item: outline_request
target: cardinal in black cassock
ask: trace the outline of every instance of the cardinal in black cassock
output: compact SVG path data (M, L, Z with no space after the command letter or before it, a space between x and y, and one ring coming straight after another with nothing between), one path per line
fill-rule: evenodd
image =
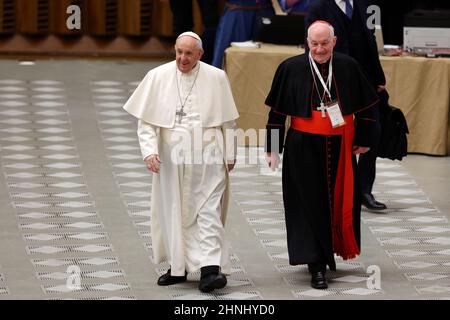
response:
M271 89L264 103L271 108L268 116L266 146L267 160L272 168L276 167L279 160L278 153L284 152L282 174L282 184L289 258L290 265L307 264L312 275L311 285L315 288L322 289L327 288L325 273L327 264L331 270L336 270L334 254L346 259L355 258L360 252L360 214L361 206L358 193L356 170L356 154L367 152L373 143L380 129L376 110L378 99L376 92L368 81L355 60L347 55L332 52L336 41L332 26L324 21L318 21L311 25L308 31L308 45L311 53L289 58L282 62L275 73ZM332 122L330 118L335 116L336 108L324 110L325 106L337 106L342 117L341 121ZM288 115L290 119L290 127L285 138L285 123Z

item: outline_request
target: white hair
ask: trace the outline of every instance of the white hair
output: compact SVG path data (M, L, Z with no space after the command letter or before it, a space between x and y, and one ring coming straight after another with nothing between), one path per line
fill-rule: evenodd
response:
M180 34L177 38L177 40L182 37L187 36L191 37L197 40L197 44L199 49L203 50L202 41L200 37L195 33L191 31L187 31Z
M314 22L309 26L309 27L307 31L307 35L309 39L310 35L310 32L311 28L317 25L322 25L328 27L330 31L330 36L333 37L334 37L334 30L333 26L329 23L325 21L319 20Z

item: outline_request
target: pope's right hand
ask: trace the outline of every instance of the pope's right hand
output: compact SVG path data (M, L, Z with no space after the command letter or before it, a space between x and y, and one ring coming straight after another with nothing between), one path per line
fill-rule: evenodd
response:
M158 173L159 171L161 161L158 154L153 154L148 156L144 159L144 161L148 169L149 170L154 173Z
M280 158L278 153L276 152L267 152L266 155L266 159L268 166L272 169L270 170L274 171L277 169L280 162Z

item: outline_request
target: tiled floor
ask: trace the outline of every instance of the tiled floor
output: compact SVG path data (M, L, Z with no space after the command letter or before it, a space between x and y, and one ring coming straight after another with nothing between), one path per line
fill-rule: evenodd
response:
M151 176L143 165L136 136L136 121L120 108L147 70L158 64L146 62L38 61L33 65L20 65L15 61L0 61L0 162L2 173L0 177L0 299L450 299L450 234L448 188L450 180L450 162L448 157L433 157L410 155L401 162L378 160L375 195L390 208L383 214L364 211L362 222L363 243L362 256L350 261L338 260L338 272L329 272L330 286L328 290L314 290L309 287L309 275L304 266L289 266L287 258L280 172L272 173L266 169L261 149L240 149L237 167L230 176L232 194L226 232L232 245L233 272L226 287L211 294L200 293L197 288L198 273L188 275L188 283L167 287L157 287L156 280L168 266L152 264L149 233ZM248 157L252 152L257 155L258 164L249 164Z

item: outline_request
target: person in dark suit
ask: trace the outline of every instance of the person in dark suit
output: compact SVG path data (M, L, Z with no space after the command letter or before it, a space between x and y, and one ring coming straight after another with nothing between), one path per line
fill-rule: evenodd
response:
M272 4L272 0L227 0L217 28L212 65L218 68L222 68L223 64L224 51L229 47L232 42L241 42L255 39L257 35L260 21L262 17L269 17L275 14Z
M378 93L380 99L379 110L387 103L388 95L385 89L385 76L379 58L378 51L374 34L374 29L369 29L367 22L369 18L367 11L367 7L373 3L366 0L314 0L310 5L305 21L306 29L316 20L324 20L330 23L334 28L337 41L334 51L349 55L355 59L359 63L368 79ZM358 173L360 185L361 199L361 203L367 208L371 210L382 210L386 209L386 205L377 201L372 194L372 190L375 179L376 169L377 145L375 144L368 152L360 155L358 163Z
M212 63L214 46L217 27L219 21L218 0L197 0L201 14L203 26L203 34L201 35L204 52L202 59L203 62L210 64ZM174 32L176 36L186 31L193 30L194 23L193 18L193 4L191 0L170 0L170 5L174 20Z

